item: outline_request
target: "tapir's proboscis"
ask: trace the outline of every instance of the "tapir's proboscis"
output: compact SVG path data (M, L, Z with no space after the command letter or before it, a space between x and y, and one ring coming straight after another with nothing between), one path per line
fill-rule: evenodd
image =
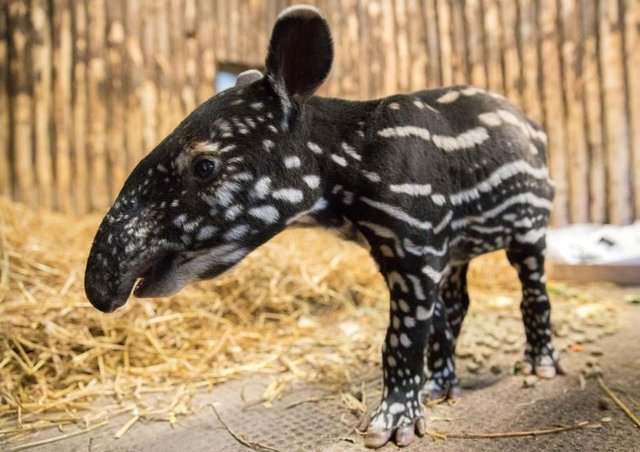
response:
M313 95L327 77L333 61L333 45L328 25L317 9L303 5L285 9L274 25L263 74L254 70L241 74L235 87L219 93L202 104L136 166L98 229L87 264L84 288L90 301L98 309L108 313L125 304L131 292L138 297L160 297L174 294L192 282L213 278L232 267L259 246L291 225L324 226L367 245L387 284L390 295L390 318L382 353L384 387L380 403L366 421L365 445L378 448L391 440L404 446L425 433L424 399L455 399L461 394L454 363L455 344L469 303L466 275L470 258L503 248L522 283L522 313L527 342L521 369L550 379L562 370L551 342L550 309L544 274L545 233L554 192L545 163L547 137L540 127L500 95L465 85L397 95L367 102L317 97Z

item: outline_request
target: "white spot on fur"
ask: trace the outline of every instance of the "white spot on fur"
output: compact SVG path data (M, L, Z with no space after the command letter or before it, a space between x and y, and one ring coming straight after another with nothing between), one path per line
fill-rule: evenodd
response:
M451 90L446 93L438 98L436 101L439 103L444 104L455 102L460 96L460 92L459 91Z
M381 181L381 178L379 174L374 172L363 171L363 175L370 181L376 183Z
M352 158L358 161L361 161L362 159L361 155L357 153L354 147L345 142L344 141L341 145L343 151Z
M254 186L252 193L252 196L258 199L263 199L270 193L271 181L271 177L265 176L259 179Z
M419 278L414 275L408 274L407 276L411 282L414 288L414 294L416 299L419 300L426 300L426 296L423 290L422 283Z
M273 198L291 203L298 203L302 201L304 197L304 195L302 191L298 189L290 188L284 188L276 190L271 194Z
M431 307L428 311L424 306L418 306L416 309L416 319L420 321L424 321L429 319L432 317L435 305L435 303L432 303Z
M409 290L406 282L400 273L396 272L390 272L388 275L388 283L391 290L393 290L396 285L400 286L401 291L405 293Z
M244 209L244 206L240 205L236 205L229 207L225 212L225 219L231 221L236 219Z
M430 184L393 184L389 186L389 187L392 192L396 193L400 193L407 194L413 196L426 196L431 193L432 189Z
M443 272L436 269L428 265L425 265L422 269L422 273L423 273L428 277L435 283L439 283L442 277L443 273Z
M412 126L400 126L396 127L392 127L383 129L378 131L377 134L382 137L386 138L399 137L397 138L412 137L417 137L428 141L431 137L430 131L422 127Z
M267 224L272 224L278 221L280 217L280 213L274 206L270 205L264 205L249 209L248 213L252 216L261 220Z
M224 236L225 241L233 241L238 240L244 237L251 229L248 225L244 224L240 224L232 228L225 233Z
M435 205L441 206L445 204L446 200L445 196L441 194L433 194L431 197L431 198Z
M303 180L310 188L314 189L318 187L320 183L320 177L316 175L305 175L307 176L303 176Z
M266 139L262 142L264 150L270 153L274 146L274 142L268 139Z
M207 240L208 239L212 237L217 233L218 229L218 228L213 226L207 225L208 226L203 226L198 232L196 236L196 240L201 241Z
M361 226L371 230L376 236L384 238L393 240L397 256L403 258L405 254L400 245L400 241L398 237L394 231L383 226L374 223L366 222L358 222Z
M320 146L313 142L310 141L306 143L308 149L317 154L322 154L323 152L323 151L320 147Z
M301 165L301 161L299 157L297 156L288 156L284 158L284 163L286 168L299 168Z
M405 348L409 348L410 347L412 343L408 336L404 333L403 332L400 336L400 342Z
M385 245L381 245L379 249L380 249L381 254L385 257L394 257L394 253L392 249L389 246Z
M345 167L347 166L347 162L345 158L341 156L334 154L332 154L331 157L332 160L340 166Z
M416 319L415 318L410 316L406 316L403 320L404 320L405 327L410 328L411 328L415 327L416 323Z
M421 221L409 215L405 212L390 204L382 203L362 196L361 200L365 203L375 208L384 212L390 216L402 221L416 228L424 230L431 230L433 227L431 223L427 221Z
M544 180L548 180L548 170L544 167L534 167L524 160L519 160L507 163L492 172L491 175L473 187L454 194L450 196L450 202L454 205L459 205L465 202L473 201L480 198L480 194L490 192L504 181L518 174L524 173L537 179Z
M482 127L476 127L476 128L465 131L456 136L433 135L432 138L434 144L439 148L447 152L451 152L466 149L471 149L489 139L490 137L486 128Z

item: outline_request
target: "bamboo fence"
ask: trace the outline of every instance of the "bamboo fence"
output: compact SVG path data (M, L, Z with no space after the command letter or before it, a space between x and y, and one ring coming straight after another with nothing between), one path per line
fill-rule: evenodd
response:
M216 70L229 64L261 67L272 24L280 10L295 1L281 0L0 0L0 194L31 205L80 214L106 208L116 195L131 168L196 106L214 93ZM502 93L544 125L550 138L549 164L557 189L553 218L556 225L588 221L627 224L640 216L640 0L311 0L324 12L333 30L337 58L331 75L320 94L353 98L369 98L450 84L470 83Z

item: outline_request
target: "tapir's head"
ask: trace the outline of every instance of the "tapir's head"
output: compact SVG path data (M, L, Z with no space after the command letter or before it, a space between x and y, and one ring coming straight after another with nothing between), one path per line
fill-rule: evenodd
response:
M315 8L298 6L285 10L275 24L269 46L264 76L256 70L241 74L235 87L213 97L197 108L134 169L115 202L100 225L92 246L85 273L85 290L90 301L98 309L109 312L124 304L135 285L134 294L140 297L166 296L175 293L191 282L214 277L234 265L252 250L279 232L293 219L314 207L320 198L321 182L317 165L302 149L305 145L305 123L302 119L305 102L321 84L330 70L333 54L330 33L326 23Z

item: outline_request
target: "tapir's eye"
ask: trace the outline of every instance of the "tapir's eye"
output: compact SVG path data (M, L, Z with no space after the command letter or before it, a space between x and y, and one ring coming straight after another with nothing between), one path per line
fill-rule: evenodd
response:
M216 161L210 158L206 157L202 157L195 161L193 169L195 174L199 179L204 180L208 180L216 173L217 165Z

